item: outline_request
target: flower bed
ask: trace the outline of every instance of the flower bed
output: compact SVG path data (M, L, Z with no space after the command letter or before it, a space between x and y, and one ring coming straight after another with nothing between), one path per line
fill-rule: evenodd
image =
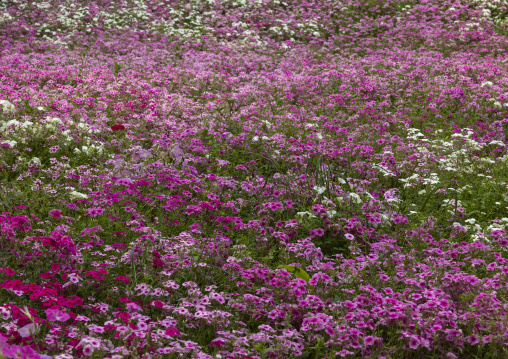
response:
M0 352L6 358L210 358L225 359L282 358L501 358L508 355L508 280L508 173L507 169L508 101L507 41L503 2L453 1L222 1L59 1L0 3Z

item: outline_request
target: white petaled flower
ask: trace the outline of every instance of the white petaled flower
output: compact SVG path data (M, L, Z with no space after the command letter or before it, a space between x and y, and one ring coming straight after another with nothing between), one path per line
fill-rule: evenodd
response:
M8 144L10 148L14 148L16 146L17 142L18 141L10 140L10 141L8 140L3 142L7 144Z
M313 189L314 190L318 193L316 194L320 194L325 193L323 192L327 189L324 187L314 186Z
M0 105L2 106L2 110L7 113L11 113L15 111L15 108L13 104L6 100L0 100Z
M352 198L353 199L355 203L359 204L363 202L362 201L359 195L355 193L349 193L350 198Z
M88 196L79 192L75 191L71 191L70 194L71 199L87 199L88 197Z

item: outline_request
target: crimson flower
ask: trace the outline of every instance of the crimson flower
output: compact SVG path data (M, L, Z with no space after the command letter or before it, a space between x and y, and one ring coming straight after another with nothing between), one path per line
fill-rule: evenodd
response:
M111 129L114 131L122 130L126 128L121 124L116 124L112 126L111 125Z

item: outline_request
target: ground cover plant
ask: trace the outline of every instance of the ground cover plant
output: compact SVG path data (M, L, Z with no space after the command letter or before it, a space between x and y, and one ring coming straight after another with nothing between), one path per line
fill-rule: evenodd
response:
M0 358L218 358L222 359L299 358L499 358L508 356L508 153L508 49L505 1L376 0L206 0L59 0L43 1L1 0L0 5Z

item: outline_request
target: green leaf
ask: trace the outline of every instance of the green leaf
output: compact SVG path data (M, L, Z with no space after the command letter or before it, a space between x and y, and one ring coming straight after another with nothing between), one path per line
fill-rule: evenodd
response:
M298 267L286 265L282 265L277 268L284 268L289 272L293 274L298 278L305 280L307 283L307 287L312 290L315 291L315 286L309 284L309 280L311 279L310 275L302 269Z

